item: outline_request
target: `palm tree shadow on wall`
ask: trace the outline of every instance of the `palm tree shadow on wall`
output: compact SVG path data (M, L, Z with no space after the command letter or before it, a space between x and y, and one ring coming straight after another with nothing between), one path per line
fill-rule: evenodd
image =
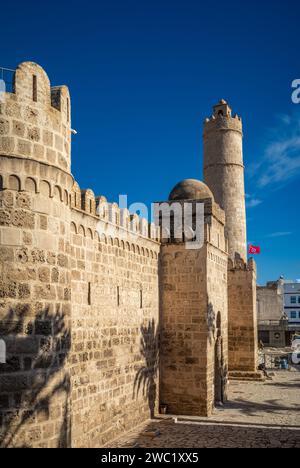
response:
M209 343L213 346L215 339L216 327L217 315L211 302L209 302L207 306L207 326Z
M146 326L142 325L140 328L141 334L140 347L140 351L145 363L137 372L134 383L133 397L137 399L139 394L142 390L143 397L147 397L151 419L154 418L155 412L155 407L157 396L157 377L159 366L159 327L156 327L154 319L151 320Z
M228 364L224 358L223 349L222 324L221 321L221 311L215 312L213 304L209 301L207 308L207 321L208 337L210 345L213 346L214 360L214 392L215 404L225 403L227 400L228 368Z
M70 377L65 367L71 344L70 331L66 323L65 314L58 312L53 314L46 309L38 313L32 320L28 319L28 306L24 305L19 311L11 309L0 323L0 337L5 340L7 348L7 357L6 364L0 364L1 391L0 398L0 408L3 416L2 429L0 425L0 447L30 447L36 445L34 434L31 442L31 423L51 421L51 405L59 401L61 408L61 416L54 421L61 424L56 440L57 447L70 447L69 397L70 393Z

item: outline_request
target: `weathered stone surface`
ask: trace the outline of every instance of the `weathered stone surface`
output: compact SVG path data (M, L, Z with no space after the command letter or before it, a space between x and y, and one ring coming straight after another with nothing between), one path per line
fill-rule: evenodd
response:
M9 133L9 121L4 119L0 119L0 135L5 135Z

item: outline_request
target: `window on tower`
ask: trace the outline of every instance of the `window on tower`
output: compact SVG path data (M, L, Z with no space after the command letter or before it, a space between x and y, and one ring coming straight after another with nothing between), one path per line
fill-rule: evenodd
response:
M34 102L37 102L37 76L35 75L33 75L32 88L32 98Z

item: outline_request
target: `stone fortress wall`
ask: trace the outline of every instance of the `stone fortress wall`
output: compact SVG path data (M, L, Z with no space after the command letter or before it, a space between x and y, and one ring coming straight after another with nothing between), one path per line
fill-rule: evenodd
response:
M77 447L101 446L114 438L122 431L127 430L148 418L151 412L154 412L158 387L159 292L158 287L158 256L161 247L158 242L147 237L148 227L135 217L135 224L131 226L135 231L135 235L128 235L127 228L115 224L116 231L114 236L105 233L106 228L109 232L114 215L119 220L119 210L115 204L109 215L107 203L101 198L100 209L102 216L101 237L95 230L99 222L98 218L77 208L73 209L71 228L72 320L72 347L70 359L72 390L72 444ZM124 218L124 223L130 227L130 218ZM140 224L140 229L144 228L145 237L137 230Z
M52 88L44 71L37 64L25 63L18 67L15 77L15 92L7 95L0 108L0 182L0 245L1 267L0 296L0 336L4 337L7 344L7 364L1 365L0 382L0 441L2 446L99 446L115 437L119 433L149 417L149 405L153 409L153 392L157 392L158 329L159 325L158 256L160 248L158 230L153 226L106 201L104 197L96 198L91 190L81 190L70 173L70 101L67 88Z

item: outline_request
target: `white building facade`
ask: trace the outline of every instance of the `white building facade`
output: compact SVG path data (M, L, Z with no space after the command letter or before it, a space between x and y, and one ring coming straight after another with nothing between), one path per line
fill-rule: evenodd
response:
M266 346L275 347L279 347L290 346L296 334L300 334L300 280L295 281L291 280L285 280L282 276L276 281L270 281L264 286L257 286L257 304L258 324L259 338Z
M289 328L298 329L300 330L300 280L294 281L285 280L283 285L284 291L284 312L288 318Z

